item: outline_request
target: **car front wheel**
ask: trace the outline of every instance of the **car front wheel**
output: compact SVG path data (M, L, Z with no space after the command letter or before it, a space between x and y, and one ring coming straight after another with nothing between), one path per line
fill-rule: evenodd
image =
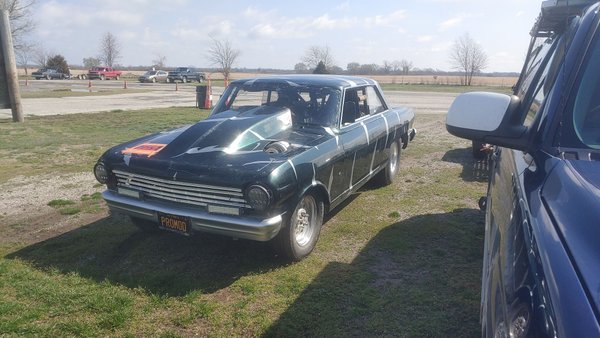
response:
M300 199L293 212L274 240L279 253L285 257L293 261L300 261L312 252L317 243L322 225L324 208L323 203L315 196L311 194L307 194Z

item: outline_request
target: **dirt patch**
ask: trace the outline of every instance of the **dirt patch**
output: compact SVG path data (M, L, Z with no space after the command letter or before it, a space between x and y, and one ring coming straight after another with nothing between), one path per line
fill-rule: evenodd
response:
M15 242L36 242L53 236L79 226L106 216L105 212L92 214L84 213L68 216L62 215L54 208L47 205L50 201L59 199L79 202L82 196L102 191L102 187L96 186L96 181L91 173L76 173L74 174L52 175L48 174L30 177L20 176L12 179L5 183L0 185L0 230L4 234L0 239L0 244Z

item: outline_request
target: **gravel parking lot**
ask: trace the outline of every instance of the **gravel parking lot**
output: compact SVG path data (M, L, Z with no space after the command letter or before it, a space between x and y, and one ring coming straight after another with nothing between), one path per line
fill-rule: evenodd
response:
M176 92L174 84L142 84L134 82L127 86L136 92L126 94L89 96L78 96L58 98L30 98L22 99L25 116L37 116L82 113L90 113L117 110L129 110L151 108L190 106L196 106L195 86L179 85ZM395 91L386 91L385 93L390 105L394 106L403 105L414 108L417 114L445 113L452 101L457 95L453 93L438 93ZM22 87L21 91L29 91L52 90L58 86L65 87L65 81L31 81L28 87ZM93 85L92 90L123 88L124 81L92 81ZM69 81L67 85L74 91L87 91L87 81ZM0 119L8 119L12 117L10 109L0 109ZM213 102L215 102L223 91L223 87L213 87Z

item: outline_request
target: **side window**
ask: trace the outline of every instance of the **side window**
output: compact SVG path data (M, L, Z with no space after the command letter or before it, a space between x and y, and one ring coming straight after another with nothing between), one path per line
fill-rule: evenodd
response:
M586 146L593 149L600 149L600 61L600 38L597 37L590 54L588 54L584 69L581 73L579 82L573 105L573 127L578 140Z
M385 108L381 100L374 87L370 86L366 88L367 100L367 104L369 112L369 114L376 114L381 112L385 110Z
M351 88L346 90L344 100L342 118L342 125L354 122L356 120L366 116L379 113L386 110L386 108L377 91L372 85L360 88Z
M556 71L557 64L562 56L562 52L557 57L556 52L561 49L553 48L556 44L552 38L547 38L542 45L538 47L537 53L529 65L526 76L518 93L526 109L523 113L522 122L527 127L531 125L535 119L550 89L555 78L554 75L549 76L550 70Z

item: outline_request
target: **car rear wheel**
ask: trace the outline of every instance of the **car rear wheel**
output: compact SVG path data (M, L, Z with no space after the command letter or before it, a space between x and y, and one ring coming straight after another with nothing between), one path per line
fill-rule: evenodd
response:
M401 149L399 141L394 141L390 146L388 150L388 162L383 170L378 173L375 179L379 184L384 185L389 185L394 182L396 176L399 168L401 155Z
M293 261L300 261L312 252L317 243L322 225L324 208L323 203L319 198L311 194L306 194L300 200L292 213L274 240L278 252L285 257Z
M130 216L131 221L136 227L145 232L157 232L159 231L158 224L154 222L148 220Z

